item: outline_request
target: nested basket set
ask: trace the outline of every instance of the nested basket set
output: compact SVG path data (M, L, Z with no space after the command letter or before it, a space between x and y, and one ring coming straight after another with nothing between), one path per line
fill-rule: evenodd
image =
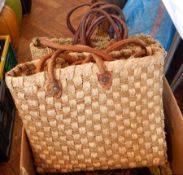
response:
M128 32L123 15L120 8L114 5L109 4L102 2L91 4L83 4L72 9L68 15L67 22L68 27L74 35L73 39L68 38L52 39L42 37L34 39L30 46L33 58L40 58L26 63L20 64L6 74L6 83L13 97L20 116L23 122L32 149L36 167L39 173L48 172L68 172L90 170L122 169L129 168L162 165L167 162L165 134L164 127L164 115L162 98L163 84L163 71L164 59L166 54L160 43L149 36L140 35L128 38ZM89 10L84 15L77 29L74 28L70 21L71 14L78 8L85 5L89 6ZM108 24L107 32L109 33L109 37L102 37L98 36L94 37L97 27L104 22Z

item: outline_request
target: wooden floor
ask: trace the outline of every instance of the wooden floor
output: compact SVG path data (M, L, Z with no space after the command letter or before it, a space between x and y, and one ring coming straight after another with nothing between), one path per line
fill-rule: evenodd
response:
M31 15L24 16L21 27L21 35L19 43L19 48L17 54L18 62L24 62L30 60L31 58L29 47L29 43L30 43L33 37L38 36L63 37L61 36L68 37L72 37L71 33L67 30L65 17L67 13L70 8L79 3L88 2L90 1L88 0L50 0L33 0ZM0 175L19 175L20 150L21 138L21 132L22 124L20 119L17 114L15 120L14 129L12 147L11 157L9 162L5 164L0 164ZM83 11L76 12L72 19L76 25L80 19L81 15L85 9L81 10Z
M65 37L72 36L70 32L68 31L66 26L65 19L67 13L70 8L80 2L86 2L90 0L46 0L33 0L32 9L31 14L24 17L21 27L21 35L19 44L19 48L17 53L18 61L23 62L30 60L31 58L29 47L29 44L32 38L36 36L44 36L59 37L63 36ZM9 162L5 164L0 165L0 175L18 175L19 173L20 150L21 138L21 130L22 124L17 114L16 117L14 127L13 139L11 157ZM73 20L75 24L77 23L80 18L83 11L80 11L74 15ZM182 97L181 93L178 91L176 94L177 98ZM180 103L181 107L183 103L183 98L179 98L181 99ZM181 91L182 87L180 90Z
M30 15L24 17L21 29L21 36L19 46L18 54L18 58L20 62L24 62L30 59L30 55L29 44L32 39L36 36L61 37L71 37L72 35L68 30L66 24L66 16L70 8L71 8L79 3L88 2L90 1L88 0L53 0L49 1L37 0L33 0L32 9L32 11ZM74 24L77 24L80 19L82 13L85 9L81 10L77 12L73 16L72 20Z

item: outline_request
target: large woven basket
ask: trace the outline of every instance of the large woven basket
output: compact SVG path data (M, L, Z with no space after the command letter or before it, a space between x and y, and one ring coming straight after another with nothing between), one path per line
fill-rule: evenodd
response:
M66 66L65 68L59 68L55 69L56 78L62 86L62 94L60 98L55 98L46 93L45 88L47 81L47 71L35 73L36 60L18 65L6 75L6 79L7 85L15 101L16 106L22 119L33 153L36 167L38 172L67 172L84 170L105 169L126 168L148 166L161 165L167 162L164 126L164 118L162 98L163 84L163 67L165 52L158 42L147 36L138 36L145 42L147 47L153 50L152 54L148 56L137 58L131 57L126 60L117 59L119 60L105 62L107 69L112 72L113 78L112 85L109 90L104 90L99 84L97 78L98 68L95 63L89 63L81 65ZM124 49L111 52L110 55L114 57L124 54ZM69 54L85 57L86 53L76 53ZM127 49L133 50L137 46L130 46ZM100 41L95 40L95 45L100 45Z

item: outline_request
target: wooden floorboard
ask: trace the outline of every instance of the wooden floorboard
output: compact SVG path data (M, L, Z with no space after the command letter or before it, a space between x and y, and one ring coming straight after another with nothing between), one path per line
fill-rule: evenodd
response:
M19 62L24 62L31 59L30 58L29 44L31 40L31 39L37 36L62 37L70 37L72 36L70 32L68 30L66 26L66 15L68 12L70 8L79 3L88 2L84 0L71 0L67 1L61 0L44 1L38 0L34 0L32 6L32 10L31 14L24 17L23 20L21 28L21 36L19 44L18 57ZM84 11L85 10L80 10L82 11L77 11L74 15L72 19L74 24L77 24L80 19L81 15Z

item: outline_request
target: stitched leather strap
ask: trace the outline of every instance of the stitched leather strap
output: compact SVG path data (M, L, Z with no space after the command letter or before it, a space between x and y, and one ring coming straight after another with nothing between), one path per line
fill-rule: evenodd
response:
M105 51L107 53L109 53L115 50L119 49L119 48L129 44L133 44L141 47L144 51L144 53L143 51L144 55L148 55L149 51L147 49L145 44L142 40L134 38L128 38L128 39L117 41L119 42L115 42L109 46L108 47ZM136 53L136 56L139 56L139 53Z
M95 3L92 5L88 3L82 4L81 4L71 9L67 16L67 25L69 29L74 35L73 43L76 44L80 43L86 45L90 45L90 39L93 34L98 27L101 26L102 23L107 22L109 26L108 25L109 29L111 25L112 29L108 31L109 36L113 38L115 37L117 41L118 40L124 39L128 37L128 31L125 23L125 19L121 9L117 6L106 2L97 2L99 3ZM84 6L90 6L89 10L88 11L83 17L76 31L76 29L75 29L71 23L70 19L74 11Z

